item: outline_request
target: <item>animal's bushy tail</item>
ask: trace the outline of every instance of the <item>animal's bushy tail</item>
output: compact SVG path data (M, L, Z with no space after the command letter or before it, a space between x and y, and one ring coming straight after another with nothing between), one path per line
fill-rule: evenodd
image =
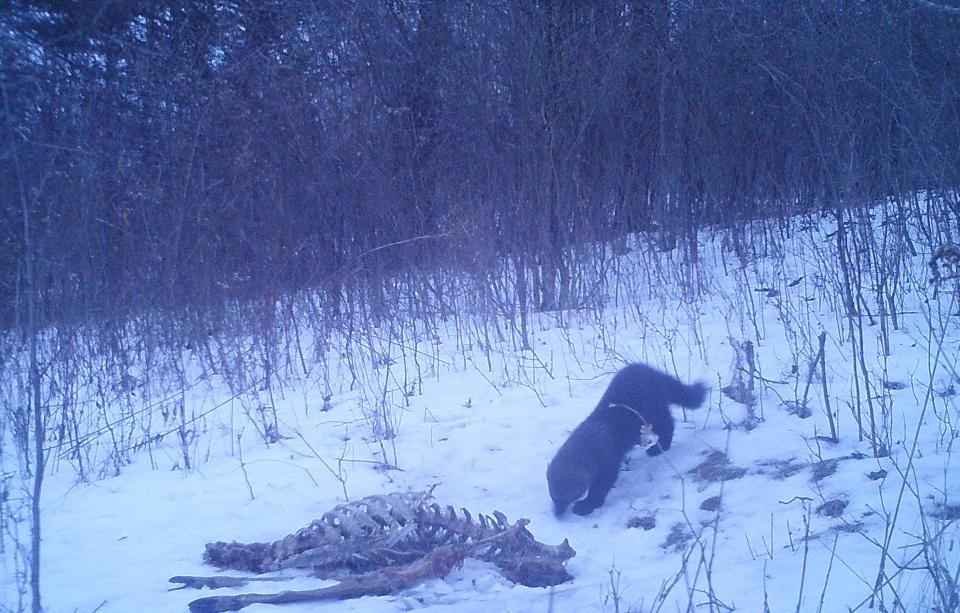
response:
M616 394L625 384L643 391L639 393L655 393L666 402L689 408L699 407L704 401L708 388L704 383L700 382L688 385L670 374L640 363L633 363L623 368L615 378L607 392L607 395Z
M673 402L681 406L688 408L697 408L702 404L706 396L707 388L705 384L699 382L689 385L684 384L678 381L673 390L674 393Z

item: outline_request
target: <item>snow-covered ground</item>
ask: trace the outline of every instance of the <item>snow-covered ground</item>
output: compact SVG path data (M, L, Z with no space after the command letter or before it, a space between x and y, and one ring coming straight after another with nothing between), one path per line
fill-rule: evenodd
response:
M543 313L533 318L533 349L520 351L511 340L466 343L452 327L432 330L416 344L383 342L390 355L355 382L335 350L327 355L332 395L324 412L326 390L314 377L290 383L273 393L281 440L267 445L244 410L215 377L189 390L187 413L211 411L190 441L191 469L187 470L175 436L140 451L118 476L81 484L65 461L46 481L43 498L43 585L45 606L52 612L186 611L189 601L215 593L207 590L168 591L170 575L216 575L201 559L205 543L218 540L271 541L297 530L339 503L378 493L430 489L438 502L486 514L498 509L512 521L524 517L537 540L552 545L568 539L577 554L567 565L574 580L551 589L513 585L488 564L471 559L441 580L431 580L395 595L322 603L250 606L246 611L729 611L839 611L866 609L879 581L887 610L918 611L937 603L930 565L945 562L943 579L957 581L960 478L950 454L960 429L957 370L960 341L955 293L943 291L934 300L922 252L911 262L898 330L890 330L890 356L881 355L879 326L863 321L864 347L875 421L889 430L890 456L877 459L868 440L859 440L853 400L859 385L864 428L870 424L863 378L853 379L855 357L828 253L830 228L804 230L783 241L783 251L742 266L708 235L703 238L699 279L707 291L692 301L641 265L621 267L620 296L602 312ZM591 411L613 373L627 361L643 361L712 388L701 409L674 413L679 423L672 450L655 459L632 451L605 505L587 517L554 518L546 486L545 466L570 431ZM830 433L818 370L807 393L810 416L803 419L788 409L803 398L820 332L826 332L826 379L840 442L827 442ZM755 404L749 408L721 390L737 381L749 382L743 342L750 340L755 354ZM224 594L318 588L332 583L291 572L291 581L216 590ZM374 437L369 418L384 388L395 438L381 442ZM17 596L10 554L3 557L1 605L16 610Z

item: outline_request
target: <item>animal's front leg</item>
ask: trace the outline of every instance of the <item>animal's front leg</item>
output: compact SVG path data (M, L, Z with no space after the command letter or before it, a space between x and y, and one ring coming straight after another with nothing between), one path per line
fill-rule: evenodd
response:
M606 496L614 484L618 474L619 468L619 463L613 463L613 466L602 467L597 476L592 483L587 496L573 505L572 512L578 515L584 516L589 514L604 503Z

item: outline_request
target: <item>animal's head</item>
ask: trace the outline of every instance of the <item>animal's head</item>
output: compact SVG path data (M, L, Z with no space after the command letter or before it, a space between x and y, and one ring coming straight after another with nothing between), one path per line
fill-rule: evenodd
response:
M549 464L547 470L547 477L549 492L554 505L554 513L557 518L561 517L569 505L583 497L589 488L591 477L588 471L579 463L566 462L558 456Z

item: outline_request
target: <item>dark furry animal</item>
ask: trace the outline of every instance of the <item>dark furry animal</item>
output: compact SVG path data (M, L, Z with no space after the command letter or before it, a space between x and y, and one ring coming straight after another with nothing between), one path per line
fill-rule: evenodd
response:
M659 442L645 451L650 456L655 456L670 448L674 430L674 421L669 409L670 403L690 408L698 407L704 400L707 387L701 383L686 385L672 376L642 364L629 364L616 374L593 412L574 430L550 463L547 470L547 481L556 516L560 517L572 502L574 514L586 515L602 505L617 477L623 457L636 444L640 442L643 427L649 423Z

